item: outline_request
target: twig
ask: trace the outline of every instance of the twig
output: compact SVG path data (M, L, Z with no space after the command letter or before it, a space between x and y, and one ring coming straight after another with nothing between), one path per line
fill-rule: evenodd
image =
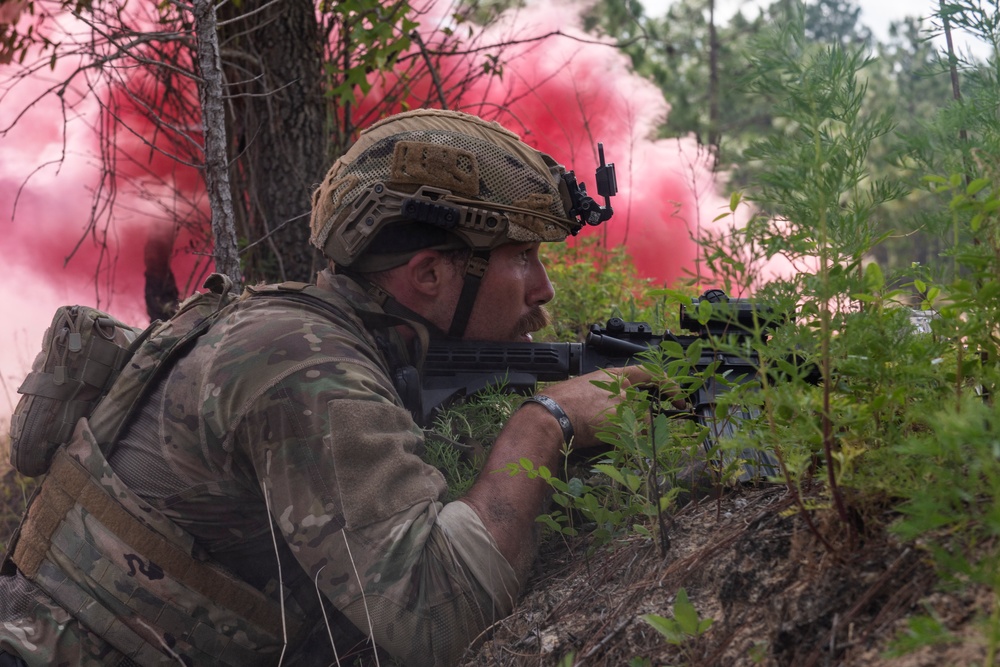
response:
M583 656L583 659L587 659L591 657L602 648L618 634L623 629L632 621L631 616L621 619L611 631L595 645L588 650Z
M419 31L415 30L411 32L411 38L417 45L425 61L431 76L441 104L442 109L448 110L448 104L437 69L431 60L428 52Z

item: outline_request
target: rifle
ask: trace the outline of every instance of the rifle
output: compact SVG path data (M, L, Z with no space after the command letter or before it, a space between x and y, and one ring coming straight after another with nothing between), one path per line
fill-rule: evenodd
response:
M716 415L716 397L731 388L729 383L746 383L757 378L758 364L756 352L745 355L722 352L713 347L712 341L732 336L745 339L775 323L777 318L746 299L731 299L721 290L710 290L680 309L680 326L694 333L678 335L667 330L661 335L654 335L651 326L644 322L628 322L616 317L609 319L604 326L592 325L584 343L504 343L457 341L435 341L430 344L420 373L412 367L397 370L396 385L418 424L429 426L439 412L455 402L492 387L502 387L514 393L531 394L539 382L556 382L597 370L641 363L643 354L657 348L666 341L677 343L686 351L697 341L702 341L700 357L692 366L691 374L696 375L712 367L713 371L688 397L689 409L663 411L671 417L693 419L709 429L703 445L706 452L716 451L719 439L735 432L743 421L756 417L759 412L755 407L732 406L725 415ZM745 462L741 482L777 473L777 461L771 454L747 448L737 456ZM733 459L727 455L723 465ZM706 319L705 310L712 311Z

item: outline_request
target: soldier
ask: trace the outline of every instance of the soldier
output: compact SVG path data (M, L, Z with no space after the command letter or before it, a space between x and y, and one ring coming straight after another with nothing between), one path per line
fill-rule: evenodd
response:
M560 241L577 228L562 167L497 124L457 112L421 110L393 116L369 128L331 170L313 197L312 242L332 261L313 287L256 288L223 308L208 330L161 377L120 436L110 440L102 430L115 406L103 402L57 455L0 580L0 665L346 664L371 649L405 665L453 665L472 641L511 610L535 554L534 525L547 493L544 481L498 471L523 458L554 469L567 442L579 449L596 444L595 429L618 398L594 386L589 375L550 386L510 417L490 452L484 472L464 498L443 505L444 479L419 457L424 439L393 383L396 368L417 365L429 335L489 341L525 341L547 322L544 305L554 293L538 254L540 242ZM165 339L192 329L201 315L189 307L153 336ZM649 380L635 367L621 370L624 384ZM144 364L139 354L120 379Z

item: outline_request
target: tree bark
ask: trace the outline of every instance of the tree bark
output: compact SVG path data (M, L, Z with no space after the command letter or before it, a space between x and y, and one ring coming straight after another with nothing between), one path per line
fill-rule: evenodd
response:
M321 264L320 255L309 244L309 217L312 190L320 183L327 167L330 134L326 125L327 107L322 88L323 67L322 46L314 3L309 0L246 0L238 11L231 2L221 9L221 40L227 56L227 79L237 167L238 191L244 193L239 203L241 230L248 242L255 244L243 260L248 280L288 280L311 281ZM238 17L253 12L252 27Z
M212 216L212 227L214 242L213 254L216 271L230 277L236 286L242 283L229 178L229 162L227 148L226 121L223 103L223 81L215 9L211 0L194 0L194 8L198 63L201 77L198 84L204 134L205 168L205 179Z

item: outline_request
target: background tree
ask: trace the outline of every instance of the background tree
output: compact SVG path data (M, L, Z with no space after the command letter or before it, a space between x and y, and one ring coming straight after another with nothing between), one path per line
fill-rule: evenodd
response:
M659 18L647 16L641 3L635 0L601 0L588 14L588 27L616 38L638 71L654 80L672 106L660 130L661 136L693 135L716 154L718 166L730 191L742 190L754 179L758 164L744 152L754 142L786 128L773 118L771 105L759 95L747 95L745 83L752 74L746 56L748 44L770 25L786 23L798 12L807 38L814 43L864 49L877 59L865 72L870 106L883 111L894 111L895 125L892 136L873 142L869 156L871 172L875 177L893 176L906 180L915 195L893 202L873 214L880 232L889 234L888 242L874 246L873 254L886 268L908 268L911 262L936 262L944 249L940 230L927 227L941 220L939 206L923 190L915 169L921 154L941 155L927 142L956 140L957 130L937 136L932 129L938 109L952 97L947 61L930 37L944 29L913 18L891 25L886 41L877 41L870 28L861 22L860 7L852 0L813 0L803 3L779 0L762 9L741 10L721 21L710 0L678 0ZM968 59L958 63L959 81L989 74L984 63ZM981 15L965 6L947 4L955 26ZM987 25L970 25L970 32L989 32ZM988 43L992 36L983 33L982 40Z

